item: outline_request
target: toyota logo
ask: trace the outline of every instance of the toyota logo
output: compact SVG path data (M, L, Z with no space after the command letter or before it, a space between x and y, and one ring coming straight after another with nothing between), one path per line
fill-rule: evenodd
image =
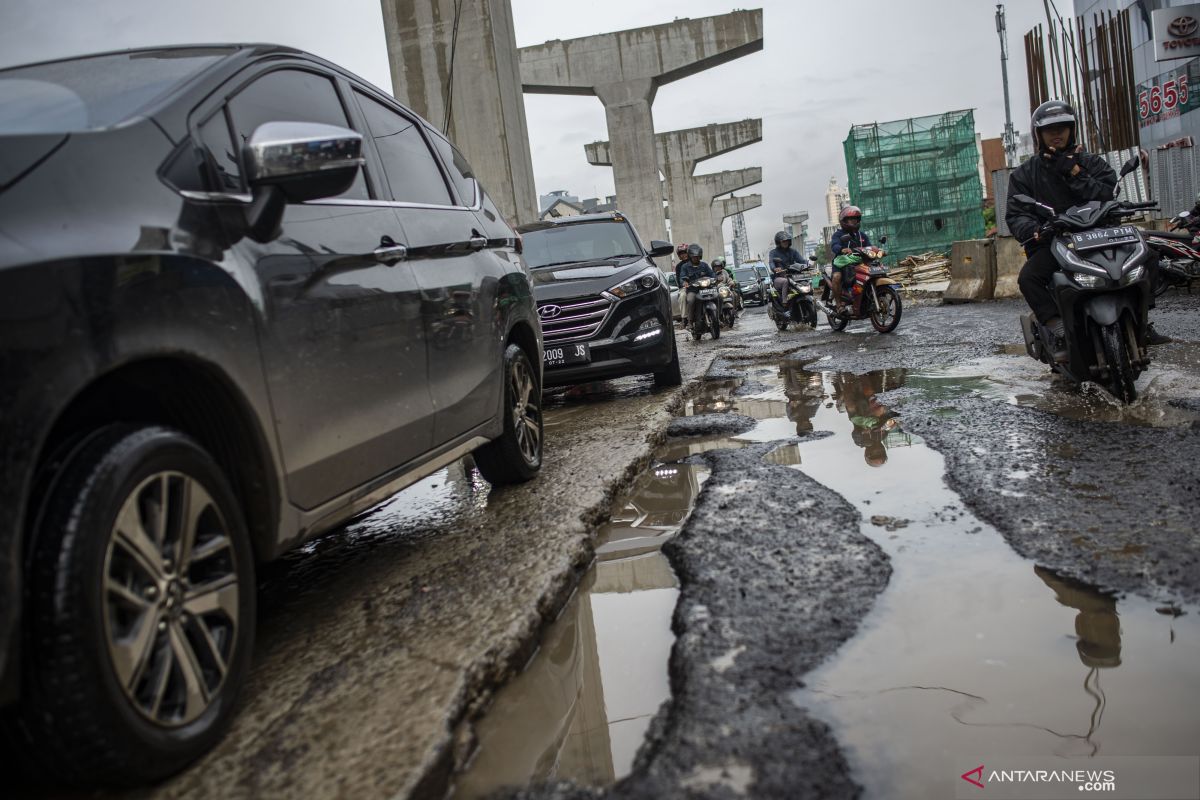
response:
M1171 21L1168 26L1168 32L1175 37L1187 37L1194 33L1198 27L1198 22L1195 17L1187 16L1181 16Z
M546 305L539 307L538 312L540 317L547 320L556 318L562 314L562 310L560 306L556 305Z

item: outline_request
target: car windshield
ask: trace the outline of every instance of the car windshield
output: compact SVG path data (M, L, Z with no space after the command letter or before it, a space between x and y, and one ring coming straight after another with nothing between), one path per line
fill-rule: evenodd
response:
M623 257L640 257L644 254L626 222L618 220L603 220L595 222L562 224L534 230L523 233L522 238L525 261L532 268L604 260Z
M107 128L123 122L188 78L227 56L233 50L224 48L193 48L122 53L78 58L9 69L0 71L0 134L36 134L69 133Z
M734 278L740 282L752 282L756 280L759 274L753 269L738 269L734 271Z

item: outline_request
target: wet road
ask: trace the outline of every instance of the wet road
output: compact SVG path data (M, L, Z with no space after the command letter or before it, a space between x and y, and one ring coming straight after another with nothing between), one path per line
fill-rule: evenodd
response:
M210 756L176 779L136 797L480 797L495 793L539 797L842 797L952 797L958 774L993 753L1072 759L1101 755L1199 755L1200 723L1191 707L1200 692L1200 379L1200 298L1170 295L1156 314L1158 328L1180 340L1161 348L1131 410L1060 384L1018 351L1017 304L908 308L896 334L776 331L756 309L718 342L680 340L686 390L655 393L648 380L630 379L557 393L548 399L546 466L534 484L494 493L465 462L438 473L353 525L267 568L262 575L260 639L247 699L230 735Z

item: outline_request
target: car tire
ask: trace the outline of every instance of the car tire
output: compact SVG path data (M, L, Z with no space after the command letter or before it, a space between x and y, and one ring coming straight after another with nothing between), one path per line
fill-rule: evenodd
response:
M494 486L525 482L536 476L542 464L543 440L542 398L540 380L524 350L514 343L505 349L503 364L504 385L503 430L500 437L474 451L474 460L482 476Z
M175 773L216 745L228 726L249 668L254 636L256 601L253 556L240 508L224 474L210 456L190 437L166 427L126 425L107 426L84 440L66 462L50 490L39 521L29 574L24 682L16 719L20 736L42 772L53 781L84 786L126 787L158 780Z
M654 376L654 382L656 387L664 388L669 387L676 387L682 385L682 377L677 342L672 333L672 357L671 361L665 368L655 371Z

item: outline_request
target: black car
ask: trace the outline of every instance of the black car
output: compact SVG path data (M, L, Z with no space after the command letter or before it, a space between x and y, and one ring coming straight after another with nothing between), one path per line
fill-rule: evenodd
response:
M542 464L541 334L520 243L450 141L385 93L330 63L291 48L257 45L182 47L119 52L0 70L0 534L0 692L8 735L57 779L82 784L129 784L165 777L218 741L247 674L255 628L255 568L467 454L493 484L528 480Z
M751 265L733 269L733 276L739 287L744 301L748 303L752 301L760 305L765 305L769 300L769 290L768 285L764 283L760 274Z
M544 340L545 385L562 385L641 374L652 374L659 386L679 386L681 377L672 320L671 297L666 277L651 258L670 254L674 249L669 242L654 241L646 248L629 222L619 211L558 218L521 227L526 261L531 269Z

